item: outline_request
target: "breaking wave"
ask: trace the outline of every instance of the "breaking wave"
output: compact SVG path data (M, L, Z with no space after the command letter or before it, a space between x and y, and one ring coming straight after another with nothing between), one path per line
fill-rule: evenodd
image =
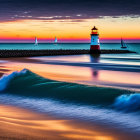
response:
M8 75L3 76L0 80L0 103L4 104L8 104L18 106L45 113L48 113L64 117L67 117L87 120L90 121L101 121L105 124L108 123L116 125L122 127L126 129L126 126L130 131L134 130L140 132L139 117L139 113L134 113L140 110L140 94L137 93L133 94L129 91L110 88L90 86L73 83L64 82L51 80L50 79L46 79L37 75L26 69L19 72L14 72ZM126 113L125 111L133 112L131 113Z
M84 85L73 83L72 83L57 81L46 79L26 69L23 70L19 72L14 72L9 75L3 76L0 80L0 92L5 93L23 96L33 97L42 98L47 98L60 100L64 102L69 102L67 101L73 102L77 102L83 104L87 103L88 104L110 104L114 102L115 98L121 95L126 92L130 92L128 91L110 88L91 86Z
M126 111L139 111L140 107L140 94L137 93L133 94L130 91L111 88L101 87L91 86L65 82L50 80L51 79L46 79L26 69L21 70L20 72L16 71L8 75L4 75L0 80L0 92L6 94L18 95L23 96L35 98L42 98L51 99L63 102L68 102L72 103L85 104L104 105L102 106L107 105L111 107L113 106L114 109Z
M125 95L123 95L119 96L116 100L113 106L117 109L122 110L127 112L140 111L140 94L138 93L135 94Z

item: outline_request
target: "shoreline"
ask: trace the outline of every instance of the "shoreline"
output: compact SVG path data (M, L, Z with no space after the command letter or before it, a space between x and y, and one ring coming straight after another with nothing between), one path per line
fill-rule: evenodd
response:
M73 55L88 54L94 54L98 55L103 54L118 54L133 53L137 53L132 51L126 50L109 50L93 51L92 52L89 50L84 50L78 49L76 50L0 50L0 58L18 57L26 57L41 56L50 56L65 55Z
M90 120L82 120L70 119L65 117L61 117L53 115L33 111L28 108L26 109L19 106L8 105L0 104L0 133L0 139L3 140L7 139L30 140L42 140L46 139L53 140L85 140L119 140L130 140L134 139L136 140L139 138L139 134L136 133L130 130L130 134L125 128L121 129L114 125L105 125L104 122L100 122L96 121L91 123ZM37 67L33 68L34 65L31 65L31 63L34 63L35 65L40 64L46 64L50 61L44 62L40 60L24 58L11 58L13 59L9 59L8 63L8 64L4 65L4 71L5 69L14 70L10 68L14 67L15 70L20 70L18 69L23 67L27 67L29 66L24 63L29 63L33 70ZM48 71L49 65L48 67L44 68ZM22 66L21 64L18 62L23 62ZM87 67L91 66L87 63ZM98 64L96 64L95 67L96 69ZM77 64L74 63L76 66ZM46 107L47 109L47 106L43 106ZM4 60L8 60L8 58L7 59ZM11 64L14 63L14 65ZM65 64L68 65L68 63ZM72 65L72 63L69 64ZM83 66L82 63L81 66ZM53 65L54 61L52 64ZM56 73L55 76L56 78Z
M123 140L125 139L130 140L136 136L129 134L126 135L126 133L116 129L109 128L103 125L94 124L82 122L81 121L64 119L53 117L46 114L43 114L35 112L25 109L13 106L0 104L1 113L0 116L0 121L1 125L0 129L1 133L0 134L0 138L1 140L10 139L20 139L25 140L29 139L40 140L48 139L55 140L61 139L62 140L74 140L78 139L85 140L83 139L92 140L102 140L100 139L107 140L115 140L120 139L118 140Z

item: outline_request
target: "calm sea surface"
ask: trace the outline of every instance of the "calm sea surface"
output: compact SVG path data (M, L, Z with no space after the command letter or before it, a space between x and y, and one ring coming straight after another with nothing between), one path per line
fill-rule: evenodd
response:
M86 43L68 43L52 44L42 43L37 46L33 45L35 44L21 43L11 43L13 44L7 43L9 44L5 43L1 43L0 45L0 49L38 49L36 50L41 49L88 49L90 48L90 44ZM121 44L117 43L103 43L105 44L101 44L101 49L121 49ZM138 52L140 52L140 44L136 43L135 44L131 43L132 44L128 44L128 48L127 49Z

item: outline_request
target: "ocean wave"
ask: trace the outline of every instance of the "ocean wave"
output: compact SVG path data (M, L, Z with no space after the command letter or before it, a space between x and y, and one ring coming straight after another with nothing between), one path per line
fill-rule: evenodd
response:
M5 93L23 96L33 97L42 98L47 98L60 100L64 102L68 102L68 101L72 102L76 102L82 104L86 104L84 103L91 104L97 104L101 105L108 104L113 104L114 100L121 95L125 93L129 93L129 91L116 89L103 87L90 86L73 83L64 82L51 80L50 79L46 79L26 69L23 70L19 72L14 72L8 75L4 76L0 79L0 92Z
M83 85L72 83L57 81L46 79L37 75L26 69L19 72L14 72L8 75L3 76L0 80L0 103L18 106L45 113L48 113L60 116L87 120L90 121L100 121L106 124L114 124L115 128L117 126L122 127L126 130L127 127L131 131L135 131L140 132L139 114L133 113L126 113L123 111L129 111L134 112L140 110L140 94L136 93L134 94L130 94L131 92L124 90L115 89L111 88L98 87ZM104 105L109 105L110 108L108 108ZM102 105L105 107L96 106L98 105ZM123 110L122 111L117 110Z
M126 95L122 95L118 97L117 98L114 104L113 105L116 109L129 112L140 111L140 94L139 93L135 93L135 94Z
M0 79L0 91L1 91L5 90L11 81L17 77L22 76L20 75L25 75L27 71L28 70L24 69L23 70L19 72L17 71L14 72L8 75L1 76L3 77Z

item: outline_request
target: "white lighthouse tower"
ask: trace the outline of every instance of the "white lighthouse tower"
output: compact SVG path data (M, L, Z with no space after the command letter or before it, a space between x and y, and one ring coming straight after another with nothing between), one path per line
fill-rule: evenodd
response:
M100 48L99 35L98 30L95 26L92 28L91 35L91 41L90 52L93 53L100 53Z

